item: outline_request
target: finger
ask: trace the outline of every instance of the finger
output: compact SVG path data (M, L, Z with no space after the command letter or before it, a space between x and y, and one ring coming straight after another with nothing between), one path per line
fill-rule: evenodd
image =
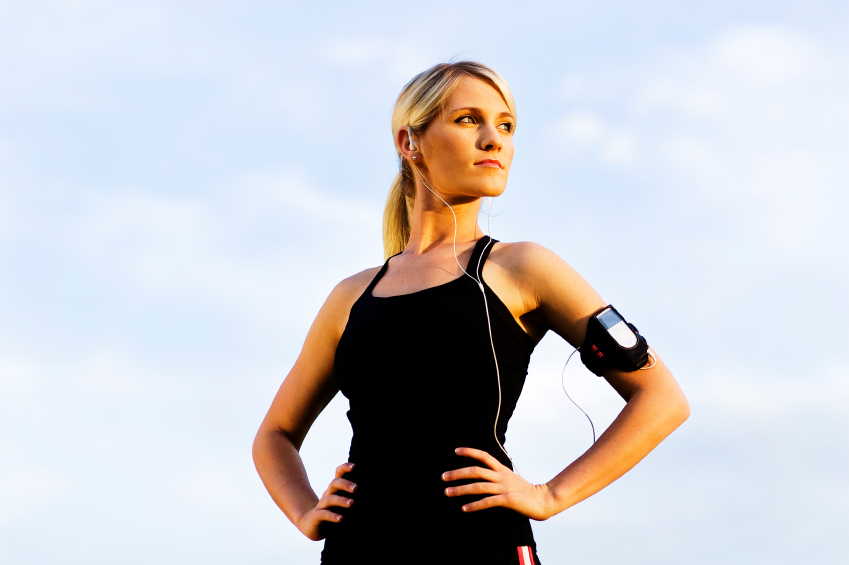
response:
M325 509L318 509L314 511L314 516L317 521L324 521L336 523L340 522L343 518L341 515Z
M317 505L317 508L339 507L348 508L352 506L355 501L352 499L332 494L323 496Z
M446 496L460 496L482 494L501 494L504 490L503 486L497 483L485 482L477 483L455 487L449 487L445 489Z
M502 470L504 467L495 457L484 451L472 448L462 448L456 448L455 453L460 456L474 458L484 463L490 468L494 470Z
M466 504L462 507L462 511L468 513L494 507L503 506L507 506L508 497L504 494L490 496L474 502Z
M341 491L353 493L358 489L356 484L348 480L341 478L336 478L331 481L326 492L328 494L330 494Z
M352 471L355 465L349 462L341 465L336 468L335 475L336 478L340 478L346 473Z
M499 474L494 471L480 467L468 467L465 468L454 470L443 473L442 477L443 481L452 481L464 479L481 479L496 483Z

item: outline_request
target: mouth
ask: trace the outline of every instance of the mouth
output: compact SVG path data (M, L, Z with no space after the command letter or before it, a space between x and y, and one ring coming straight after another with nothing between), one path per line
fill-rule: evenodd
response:
M503 169L501 162L495 159L486 159L474 163L475 166L481 166L497 168Z

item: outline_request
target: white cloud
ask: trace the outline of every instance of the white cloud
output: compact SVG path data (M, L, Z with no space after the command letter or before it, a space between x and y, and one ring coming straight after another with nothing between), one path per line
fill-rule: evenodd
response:
M31 363L26 360L11 357L0 353L0 396L9 400L13 399L19 400L30 395L38 384L40 379L37 368Z
M317 226L332 222L360 229L368 229L375 226L375 220L382 212L370 203L338 194L332 195L320 191L310 186L302 174L292 171L282 172L258 172L247 174L239 184L239 193L267 198L269 202L289 214L295 213L299 216L307 218Z
M775 87L798 80L815 71L816 67L816 57L813 53L808 41L801 35L778 26L748 26L730 30L721 35L711 48L712 59L722 68L731 72L740 80L749 86L758 90Z
M19 147L11 140L0 137L0 243L7 239L12 240L21 229L20 218L15 213L15 209L27 183L24 160Z
M771 375L769 385L765 386L761 379L753 380L751 374L740 373L738 369L712 369L710 376L700 382L693 392L695 397L714 405L715 413L724 414L733 414L738 417L758 420L762 423L766 421L783 418L792 413L822 413L831 412L841 415L849 397L849 372L838 370L827 376L801 380L792 375Z
M173 382L168 387L160 384L167 379L162 376L153 379L154 370L143 368L143 363L127 354L113 349L104 349L91 352L81 359L79 367L65 367L65 375L71 378L71 382L92 401L108 401L145 398L150 399L153 395L170 396L175 388ZM52 377L56 380L61 379L60 373L54 368Z
M256 321L283 320L302 307L309 309L304 315L314 314L312 300L291 302L290 296L328 292L333 284L324 277L334 277L336 282L380 258L379 252L368 260L379 241L382 209L341 193L331 194L317 189L299 171L253 171L213 194L197 197L167 195L144 189L86 190L66 185L47 189L31 179L15 186L17 193L8 212L16 223L7 226L5 237L58 249L98 279L129 284L139 292L191 301L206 301L231 308ZM330 261L318 261L311 269L312 284L295 275L312 262L315 245L323 249ZM339 271L339 265L349 265L349 271Z
M582 97L586 94L588 87L588 82L585 76L578 74L568 75L561 83L560 92L566 99L578 99Z
M336 64L349 69L359 69L385 52L386 44L376 37L354 37L345 39L339 38L327 41L324 45L322 50L325 57L330 61Z
M402 85L429 66L437 62L431 50L424 48L419 42L412 40L410 34L404 34L401 38L388 35L378 36L359 36L323 38L321 50L324 59L333 65L353 73L367 71L368 75L363 75L364 79L371 77L374 71L378 70L380 77L398 86Z
M565 139L576 144L594 144L603 140L609 129L606 123L597 115L589 111L577 111L569 114L563 118L559 126Z
M601 72L596 76L568 77L567 83L589 94L576 101L551 132L560 153L570 161L594 158L597 162L629 167L634 174L649 177L656 190L665 190L668 198L686 208L697 207L730 217L735 214L755 224L752 233L763 250L790 258L821 250L824 242L835 241L844 230L839 210L846 207L849 167L842 155L849 153L849 141L843 133L849 129L849 116L844 106L849 90L842 77L848 61L839 49L829 52L800 33L776 26L753 26L728 29L700 47L664 53L636 69ZM592 95L613 86L610 94Z
M7 523L43 509L61 498L70 494L73 489L73 482L62 473L48 467L35 467L0 471L0 523Z
M0 36L4 37L4 43L0 50L0 73L5 78L0 84L0 102L7 111L93 110L114 105L120 77L136 76L159 77L173 77L180 73L209 73L225 59L215 48L217 43L210 41L201 49L195 41L174 29L174 6L163 3L41 1L4 4L0 21Z
M707 118L723 118L727 116L729 111L729 102L726 97L716 85L706 79L705 84L683 85L672 77L656 77L648 80L637 92L633 102L634 107L640 112L656 111L660 109L674 109L686 116L690 115Z
M631 133L624 129L612 127L598 115L588 110L580 110L570 113L559 120L552 129L553 135L557 136L563 149L569 154L581 156L588 152L597 154L604 163L619 165L635 162L636 156L636 150Z

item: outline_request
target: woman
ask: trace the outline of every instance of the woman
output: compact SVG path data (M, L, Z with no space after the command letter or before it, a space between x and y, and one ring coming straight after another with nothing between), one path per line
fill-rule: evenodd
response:
M510 89L499 75L482 64L463 62L437 65L414 78L401 92L391 121L401 169L391 189L384 216L385 264L344 279L331 293L311 327L297 362L282 384L254 442L254 459L260 476L275 502L304 535L313 540L326 539L321 563L539 563L529 520L545 520L590 496L623 475L689 416L688 402L660 358L649 369L630 372L608 369L603 376L628 403L616 419L588 451L546 484L532 485L515 472L504 448L506 427L522 389L532 349L550 329L578 348L582 343L591 317L607 305L587 282L551 251L532 243L500 243L484 235L477 222L482 197L498 197L505 189L512 159L516 114ZM350 400L349 418L354 433L349 458L320 497L311 489L298 451L313 421L339 390Z

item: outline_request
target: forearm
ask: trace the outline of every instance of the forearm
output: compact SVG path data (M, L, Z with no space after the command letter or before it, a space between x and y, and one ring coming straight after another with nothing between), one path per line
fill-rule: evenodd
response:
M659 383L633 391L625 407L611 425L591 448L547 484L551 499L550 515L559 513L596 493L623 475L641 460L688 417L689 409L686 400L673 380L670 387Z
M261 429L256 436L253 446L253 456L256 468L266 488L277 505L297 527L301 516L316 506L319 498L311 487L301 458L297 449L290 439L280 431Z

